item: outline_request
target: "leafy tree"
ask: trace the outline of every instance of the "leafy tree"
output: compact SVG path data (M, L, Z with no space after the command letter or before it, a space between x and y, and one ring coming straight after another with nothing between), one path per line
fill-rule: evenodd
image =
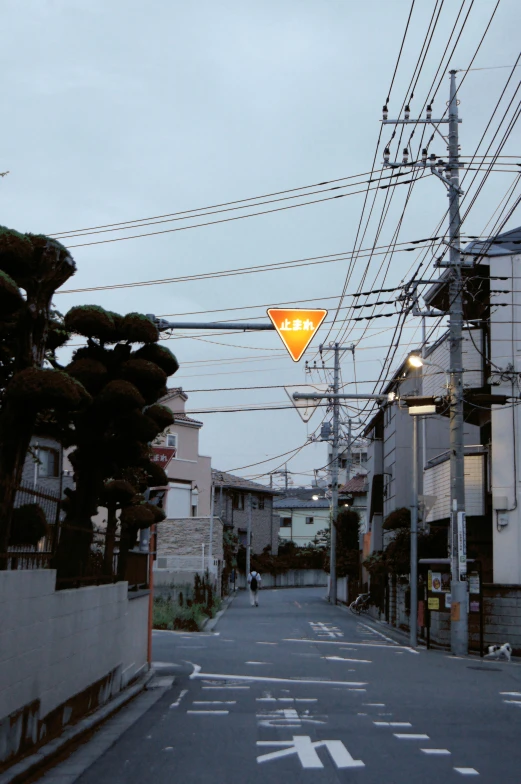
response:
M87 338L87 344L74 352L71 362L64 369L68 377L82 384L90 396L89 404L66 420L56 416L56 423L63 444L76 447L69 456L74 469L76 488L68 492L65 523L60 540L56 564L61 578L72 578L86 574L93 531L92 519L101 503L108 505L107 541L104 568L109 573L119 510L121 530L119 576L123 577L127 550L134 545L138 531L164 518L164 513L145 499L147 488L168 484L164 471L151 461L150 443L173 421L172 411L156 402L167 392L166 380L178 370L178 362L171 352L158 344L159 334L155 325L144 315L133 313L122 316L95 306L83 306L70 309L62 322L67 334L76 334Z
M357 579L359 571L359 527L360 519L358 513L351 509L343 509L337 514L336 528L337 536L336 543L337 577L349 576ZM330 534L328 529L317 534L325 544L324 569L329 573L330 565Z
M54 314L51 307L52 298L57 289L74 274L76 266L67 249L54 239L42 235L22 234L5 227L0 227L0 553L5 553L9 544L32 537L41 525L41 514L32 508L17 516L22 531L11 533L14 503L30 442L39 416L52 409L63 417L87 404L90 397L81 384L65 373L43 367L47 352L63 344L67 338L54 328ZM0 558L0 568L5 565Z

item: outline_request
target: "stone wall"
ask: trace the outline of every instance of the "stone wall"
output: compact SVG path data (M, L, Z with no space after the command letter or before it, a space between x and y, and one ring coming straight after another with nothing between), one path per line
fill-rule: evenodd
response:
M147 669L148 629L148 591L129 600L127 582L59 591L55 590L56 572L52 570L0 571L0 768L20 754L60 733L64 725L77 720L87 711L104 702Z
M205 545L206 555L209 546L210 528L210 517L195 517L179 519L167 519L157 525L157 556L176 556L201 557L203 544ZM222 561L223 557L223 525L219 517L214 517L213 524L213 558Z

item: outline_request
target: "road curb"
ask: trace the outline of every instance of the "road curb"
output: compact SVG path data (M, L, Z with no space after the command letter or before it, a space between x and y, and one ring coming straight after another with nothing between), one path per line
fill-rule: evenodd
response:
M58 737L41 747L37 751L9 768L0 775L0 784L21 784L31 775L37 772L39 768L50 763L54 757L56 757L65 750L67 746L80 739L82 735L91 731L143 691L155 675L155 670L150 669L147 673L126 689L94 712L67 729Z
M203 625L200 631L212 631L218 622L224 614L228 609L234 599L236 594L234 593L227 597L223 601L223 605L222 609L218 611L216 615L212 618L208 618Z

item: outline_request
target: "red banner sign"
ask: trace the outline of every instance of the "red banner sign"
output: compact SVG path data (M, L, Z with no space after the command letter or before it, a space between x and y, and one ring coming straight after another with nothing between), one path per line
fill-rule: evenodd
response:
M152 461L160 465L165 470L170 462L176 455L176 447L152 447Z

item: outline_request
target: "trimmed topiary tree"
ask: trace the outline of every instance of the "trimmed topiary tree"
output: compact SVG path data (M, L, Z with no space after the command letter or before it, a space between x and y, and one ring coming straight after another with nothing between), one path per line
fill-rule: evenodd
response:
M67 249L56 240L42 235L23 234L0 226L0 553L5 553L10 543L19 540L23 533L14 529L11 534L15 496L21 479L25 459L38 418L51 408L58 417L76 410L88 402L89 397L82 385L66 375L42 367L49 351L54 351L67 340L67 334L61 330L60 320L51 306L53 294L75 273L75 264ZM0 558L0 568L5 568L5 561ZM17 513L18 524L22 525L20 514Z
M81 306L68 311L64 319L65 330L87 338L87 345L76 350L69 365L63 369L69 377L88 391L91 403L69 419L64 429L62 441L76 447L69 456L74 469L76 488L68 494L65 525L62 530L56 562L60 579L77 578L86 572L93 532L92 519L101 504L108 510L104 571L111 575L114 547L118 523L120 527L119 577L124 578L127 552L135 544L139 530L150 526L162 516L162 511L146 502L147 488L167 484L166 474L151 460L150 443L174 420L171 411L157 402L166 392L166 380L178 367L178 362L168 349L158 346L159 333L155 325L147 317L134 313L122 316L95 306Z

